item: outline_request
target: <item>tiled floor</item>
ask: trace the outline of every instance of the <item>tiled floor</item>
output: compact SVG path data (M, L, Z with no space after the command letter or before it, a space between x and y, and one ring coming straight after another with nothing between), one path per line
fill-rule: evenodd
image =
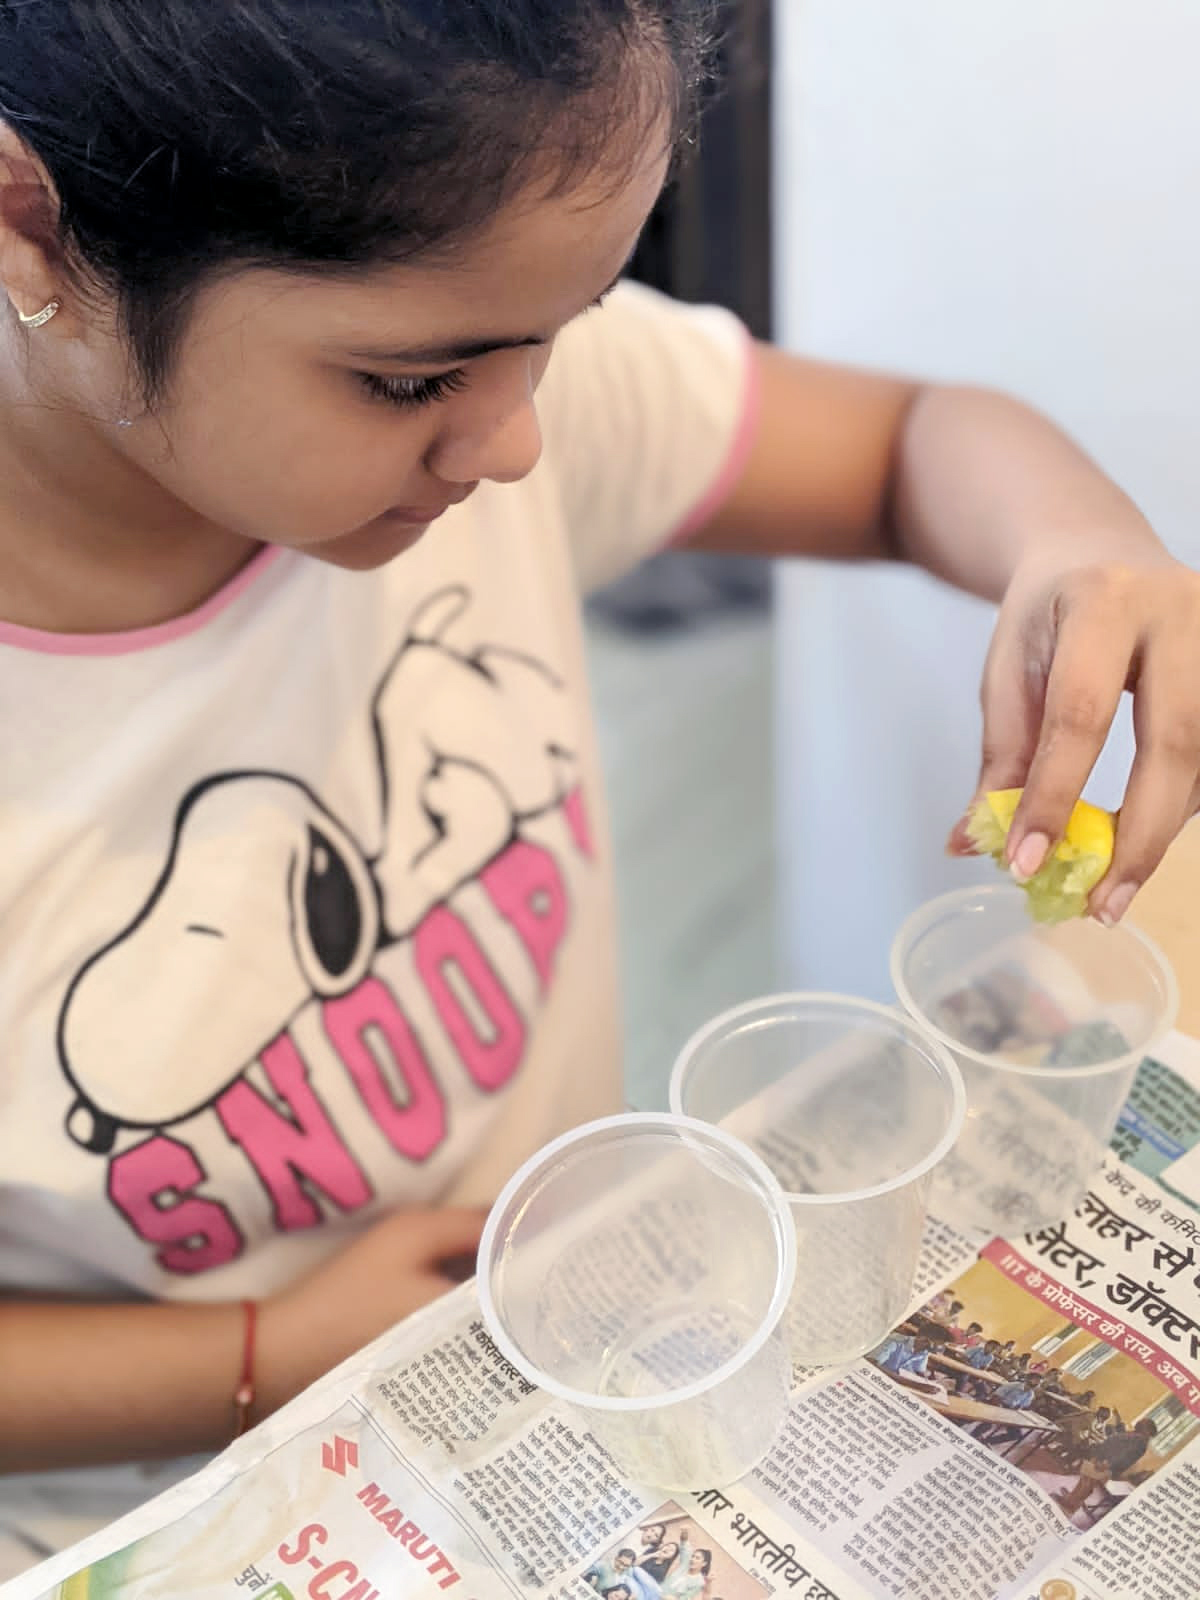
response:
M595 622L589 630L593 690L608 778L618 874L627 1042L626 1073L629 1102L637 1110L665 1107L667 1076L676 1051L693 1029L722 1008L771 989L775 976L771 744L770 627L765 619L741 616L686 632L632 637Z

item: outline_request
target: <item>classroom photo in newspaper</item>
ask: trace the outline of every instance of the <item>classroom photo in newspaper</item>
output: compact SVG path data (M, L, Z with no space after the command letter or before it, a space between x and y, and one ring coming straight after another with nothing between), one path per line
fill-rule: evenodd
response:
M1055 1500L1077 1529L1092 1527L1196 1437L1200 1422L1168 1386L1138 1361L1030 1295L989 1262L983 1260L907 1318L868 1358L894 1381L1028 1475Z

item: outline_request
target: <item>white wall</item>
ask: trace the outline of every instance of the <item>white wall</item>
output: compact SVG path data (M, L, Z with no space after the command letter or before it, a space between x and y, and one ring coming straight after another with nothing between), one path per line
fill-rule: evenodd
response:
M781 342L816 354L934 376L997 383L1035 402L1063 422L1135 496L1179 554L1200 565L1200 178L1200 3L1188 0L777 0L777 311ZM893 928L916 902L981 870L944 860L943 836L970 793L978 757L977 681L990 627L990 612L909 572L848 572L812 565L783 570L778 585L779 810L784 969L792 982L887 995L886 948ZM1114 804L1129 757L1127 726L1109 747L1091 793Z

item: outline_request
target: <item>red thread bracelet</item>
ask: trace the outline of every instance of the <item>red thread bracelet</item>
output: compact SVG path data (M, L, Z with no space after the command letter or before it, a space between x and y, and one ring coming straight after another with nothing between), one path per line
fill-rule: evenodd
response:
M250 1414L256 1398L256 1389L254 1380L257 1320L257 1303L248 1300L242 1302L245 1322L241 1376L233 1400L236 1424L234 1438L242 1436L250 1426Z

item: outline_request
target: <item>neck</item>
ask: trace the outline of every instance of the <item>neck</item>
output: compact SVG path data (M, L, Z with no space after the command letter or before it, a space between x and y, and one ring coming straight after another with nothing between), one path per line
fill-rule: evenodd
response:
M46 631L70 633L120 632L155 625L188 613L223 586L256 553L257 545L194 514L119 450L107 435L116 427L38 400L21 380L21 362L0 351L0 620ZM153 429L155 421L145 417L134 426Z

